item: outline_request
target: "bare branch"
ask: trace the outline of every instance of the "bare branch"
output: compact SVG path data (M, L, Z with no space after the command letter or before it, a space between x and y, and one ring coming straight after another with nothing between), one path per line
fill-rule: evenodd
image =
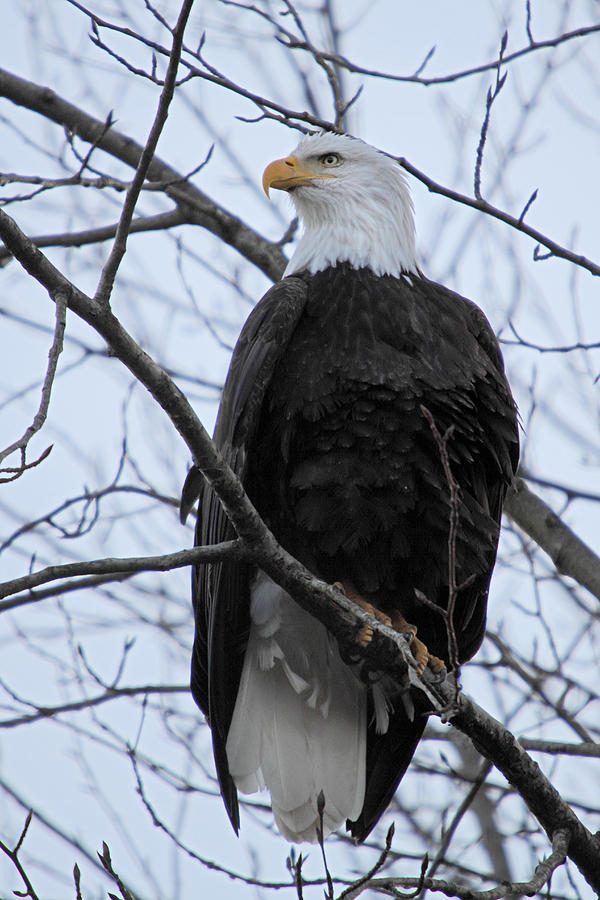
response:
M481 189L481 172L483 161L484 150L488 132L491 112L493 104L499 95L506 81L506 74L501 77L500 73L509 32L505 31L501 41L496 72L496 78L494 88L489 88L487 93L485 114L481 129L479 143L477 148L474 178L474 195L478 200L482 200ZM526 207L519 219L522 223L526 211L528 207Z
M40 585L75 576L95 576L110 575L112 579L119 579L126 575L151 571L165 571L205 562L215 562L225 558L247 559L248 555L243 549L239 541L230 541L219 544L179 551L175 553L152 557L120 558L98 559L52 566L0 584L0 598L10 597ZM28 601L29 596L0 603L0 613Z
M145 180L161 134L167 119L169 107L174 95L176 79L181 55L184 33L194 0L184 0L173 35L173 42L169 58L169 64L156 115L148 139L140 157L133 182L127 192L111 253L103 269L97 291L94 300L99 303L108 304L118 269L126 250L127 239L135 207L143 184Z
M526 225L519 217L515 217L496 207L484 199L473 198L443 186L412 165L408 160L402 157L394 157L408 172L424 184L433 193L440 194L452 200L482 212L507 224L516 230L527 235L540 244L548 248L550 255L562 258L589 271L596 276L600 275L600 265L561 246L540 232Z
M55 304L55 327L52 345L48 354L48 364L42 388L39 407L31 425L27 428L22 437L0 452L0 462L17 450L21 450L21 464L20 471L16 474L22 474L26 469L26 452L30 440L43 426L47 417L53 385L59 358L62 351L66 321L67 298L59 289L53 296ZM46 451L43 457L47 456L49 451ZM7 471L0 469L0 473Z
M31 900L39 900L39 896L36 892L20 860L18 855L24 840L32 818L32 811L30 810L27 816L20 836L13 850L10 849L4 842L0 840L0 849L11 861L23 881L27 892L17 891L13 892L18 896L31 898Z
M352 73L395 82L419 84L426 87L452 83L496 69L498 63L497 59L484 64L449 73L445 75L429 77L421 77L420 73L436 48L432 48L414 74L404 75L382 72L378 70L360 66L352 62L347 57L321 51L322 57ZM529 32L530 42L525 46L504 56L504 64L508 64L522 57L537 51L553 48L567 42L592 35L600 31L600 24L594 24L558 34L556 37L541 41L534 41ZM297 49L311 51L310 47L298 40L290 40L287 46L291 49Z
M531 492L522 479L517 479L513 490L509 492L505 505L505 511L515 523L533 539L550 557L561 574L574 578L580 584L585 587L600 600L600 560L549 507L541 498Z
M165 191L185 212L187 221L205 228L233 247L273 280L278 280L286 264L286 260L278 246L261 237L238 218L225 210L188 182L179 173L155 156L149 165L147 177L152 181L173 183ZM79 108L69 103L47 88L40 86L0 69L0 95L67 128L81 139L92 143L97 142L98 148L110 154L133 168L137 168L142 152L142 146L113 128L105 133L105 123L91 116Z
M36 236L31 237L32 242L38 247L79 247L91 244L95 244L110 240L117 234L118 223L106 226L77 232L71 232L60 234ZM185 215L182 209L178 208L173 211L152 216L140 217L131 222L128 234L162 231L189 223L189 217ZM4 246L0 251L0 267L4 266L13 256Z
M33 706L34 712L21 716L0 720L0 729L6 729L13 728L56 716L68 712L73 712L92 708L119 699L140 696L146 697L151 695L188 694L189 688L187 684L177 685L162 685L146 685L126 687L117 687L107 688L102 694L92 697L85 697L80 700L66 703L55 706Z
M600 758L600 744L589 742L583 742L579 744L573 744L556 741L549 741L520 737L518 742L526 749L556 755L581 756L581 757Z

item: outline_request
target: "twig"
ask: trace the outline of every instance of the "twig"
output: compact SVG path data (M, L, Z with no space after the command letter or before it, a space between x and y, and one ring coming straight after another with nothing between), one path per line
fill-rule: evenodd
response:
M118 874L115 871L113 867L109 848L105 841L103 845L102 853L98 853L98 857L104 869L113 880L120 890L123 900L136 900L135 896L125 885ZM114 897L114 895L110 895L109 896Z
M0 598L9 597L37 586L68 577L87 575L112 575L119 578L130 573L153 571L165 571L205 562L215 562L226 558L247 559L249 554L243 549L238 539L218 544L179 551L175 553L152 557L110 558L92 560L49 566L41 570L0 584ZM11 601L5 606L0 603L0 612L14 607L15 603Z
M501 41L496 72L496 79L494 88L488 88L486 99L486 108L484 118L481 129L479 142L476 153L476 161L474 175L474 194L477 199L482 200L481 191L481 172L484 150L487 137L492 106L506 82L507 72L500 78L500 72L503 59L503 55L506 48L509 33L505 31ZM522 223L526 209L520 216L519 221Z
M43 426L46 420L59 358L63 348L64 334L66 321L67 298L63 290L58 289L53 296L55 304L55 327L52 345L48 354L48 364L42 388L39 406L32 423L20 438L0 453L0 462L17 450L21 450L21 460L20 475L27 469L26 458L27 447L31 439ZM51 448L48 448L36 463L37 464L49 454ZM19 469L14 476L18 477ZM0 472L7 471L0 468Z
M386 834L385 845L379 857L371 869L345 889L339 895L337 900L354 900L368 885L379 871L383 868L389 856L395 831L395 826L393 821Z
M156 695L179 694L187 695L189 691L188 684L176 685L162 685L146 685L108 689L101 694L93 697L86 697L80 700L51 707L34 706L35 712L21 716L0 720L0 729L8 729L30 724L37 721L54 717L64 713L73 712L92 708L119 699L130 697Z
M432 414L425 406L421 405L420 409L427 420L439 453L449 493L449 522L447 543L448 553L448 600L446 610L435 604L420 591L416 591L421 601L425 602L427 606L440 614L445 621L448 645L448 659L453 670L457 671L459 667L458 642L454 625L454 614L458 592L466 585L458 585L456 581L456 546L458 530L460 504L459 489L451 469L447 446L448 441L454 431L454 426L450 426L442 437L439 431ZM458 693L458 681L455 687Z
M96 302L108 305L118 269L126 250L127 239L135 207L159 139L167 119L169 107L173 99L185 28L193 5L193 0L184 0L173 35L173 41L168 68L156 115L148 139L140 157L134 178L126 196L111 253L102 271L99 284L94 298Z
M26 889L26 893L15 890L13 893L18 896L31 898L31 900L40 900L23 866L18 857L18 855L26 835L33 816L33 811L29 810L20 836L13 850L10 849L4 842L0 840L0 849L11 861L22 879Z
M600 758L600 744L596 743L583 741L579 744L574 744L556 741L550 741L521 737L518 742L527 750L537 751L554 755L560 755L577 756L593 758Z
M588 350L600 348L600 341L597 341L588 343L578 342L568 345L544 346L527 341L518 333L513 323L509 321L509 326L517 340L513 342L503 338L501 342L508 345L521 346L535 350L540 353L569 353L578 350L588 351Z

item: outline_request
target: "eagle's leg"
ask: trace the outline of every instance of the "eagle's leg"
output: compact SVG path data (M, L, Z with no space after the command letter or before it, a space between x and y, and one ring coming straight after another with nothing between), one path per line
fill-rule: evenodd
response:
M428 665L436 675L445 672L445 663L439 658L430 653L427 647L417 636L417 627L407 622L398 610L393 610L391 614L391 622L393 629L403 634L411 634L412 636L410 647L418 667L418 673L421 674Z
M383 624L389 627L393 627L392 619L387 615L362 597L358 592L352 583L348 580L334 582L333 586L339 589L347 598L351 600L370 615ZM362 647L367 646L373 638L373 629L371 625L366 624L362 625L355 639L357 644Z

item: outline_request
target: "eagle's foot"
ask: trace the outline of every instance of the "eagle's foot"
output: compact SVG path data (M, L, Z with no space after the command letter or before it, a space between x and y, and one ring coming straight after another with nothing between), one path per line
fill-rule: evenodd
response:
M417 663L417 671L420 676L428 665L436 675L444 673L446 669L445 664L442 660L429 652L427 647L417 636L417 627L407 622L401 614L395 609L392 613L391 620L392 628L402 634L407 634L411 636L410 644L410 648Z
M345 596L378 621L389 627L393 625L390 617L362 597L358 592L350 581L336 581L332 585L342 592ZM361 647L366 647L372 639L374 633L372 626L368 624L364 624L360 628L354 641Z

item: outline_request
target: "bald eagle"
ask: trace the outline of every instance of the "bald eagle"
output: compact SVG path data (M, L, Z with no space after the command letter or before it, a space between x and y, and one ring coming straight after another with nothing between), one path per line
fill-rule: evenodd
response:
M411 198L398 162L347 134L319 133L304 137L291 155L268 165L262 185L289 192L304 229L283 277L252 310L235 347L214 432L214 441L243 483L249 497L282 546L320 578L336 585L375 616L412 635L416 657L437 671L472 658L483 640L489 583L496 556L503 499L518 462L517 417L497 340L483 313L474 303L424 277L417 262ZM248 794L268 787L278 830L291 842L315 842L321 814L325 836L343 822L357 841L364 840L386 809L415 752L429 712L418 694L409 702L389 679L365 676L326 630L263 572L252 565L229 561L197 567L192 580L196 630L192 661L192 693L211 726L217 774L227 811L237 834L239 826L238 790ZM212 490L192 477L184 491L186 508L200 492L196 540L200 546L230 539L235 534ZM432 424L446 439L447 458L458 489L458 523L454 540L449 542L451 490ZM448 607L450 560L455 567L454 654L450 654L447 626L430 604Z

